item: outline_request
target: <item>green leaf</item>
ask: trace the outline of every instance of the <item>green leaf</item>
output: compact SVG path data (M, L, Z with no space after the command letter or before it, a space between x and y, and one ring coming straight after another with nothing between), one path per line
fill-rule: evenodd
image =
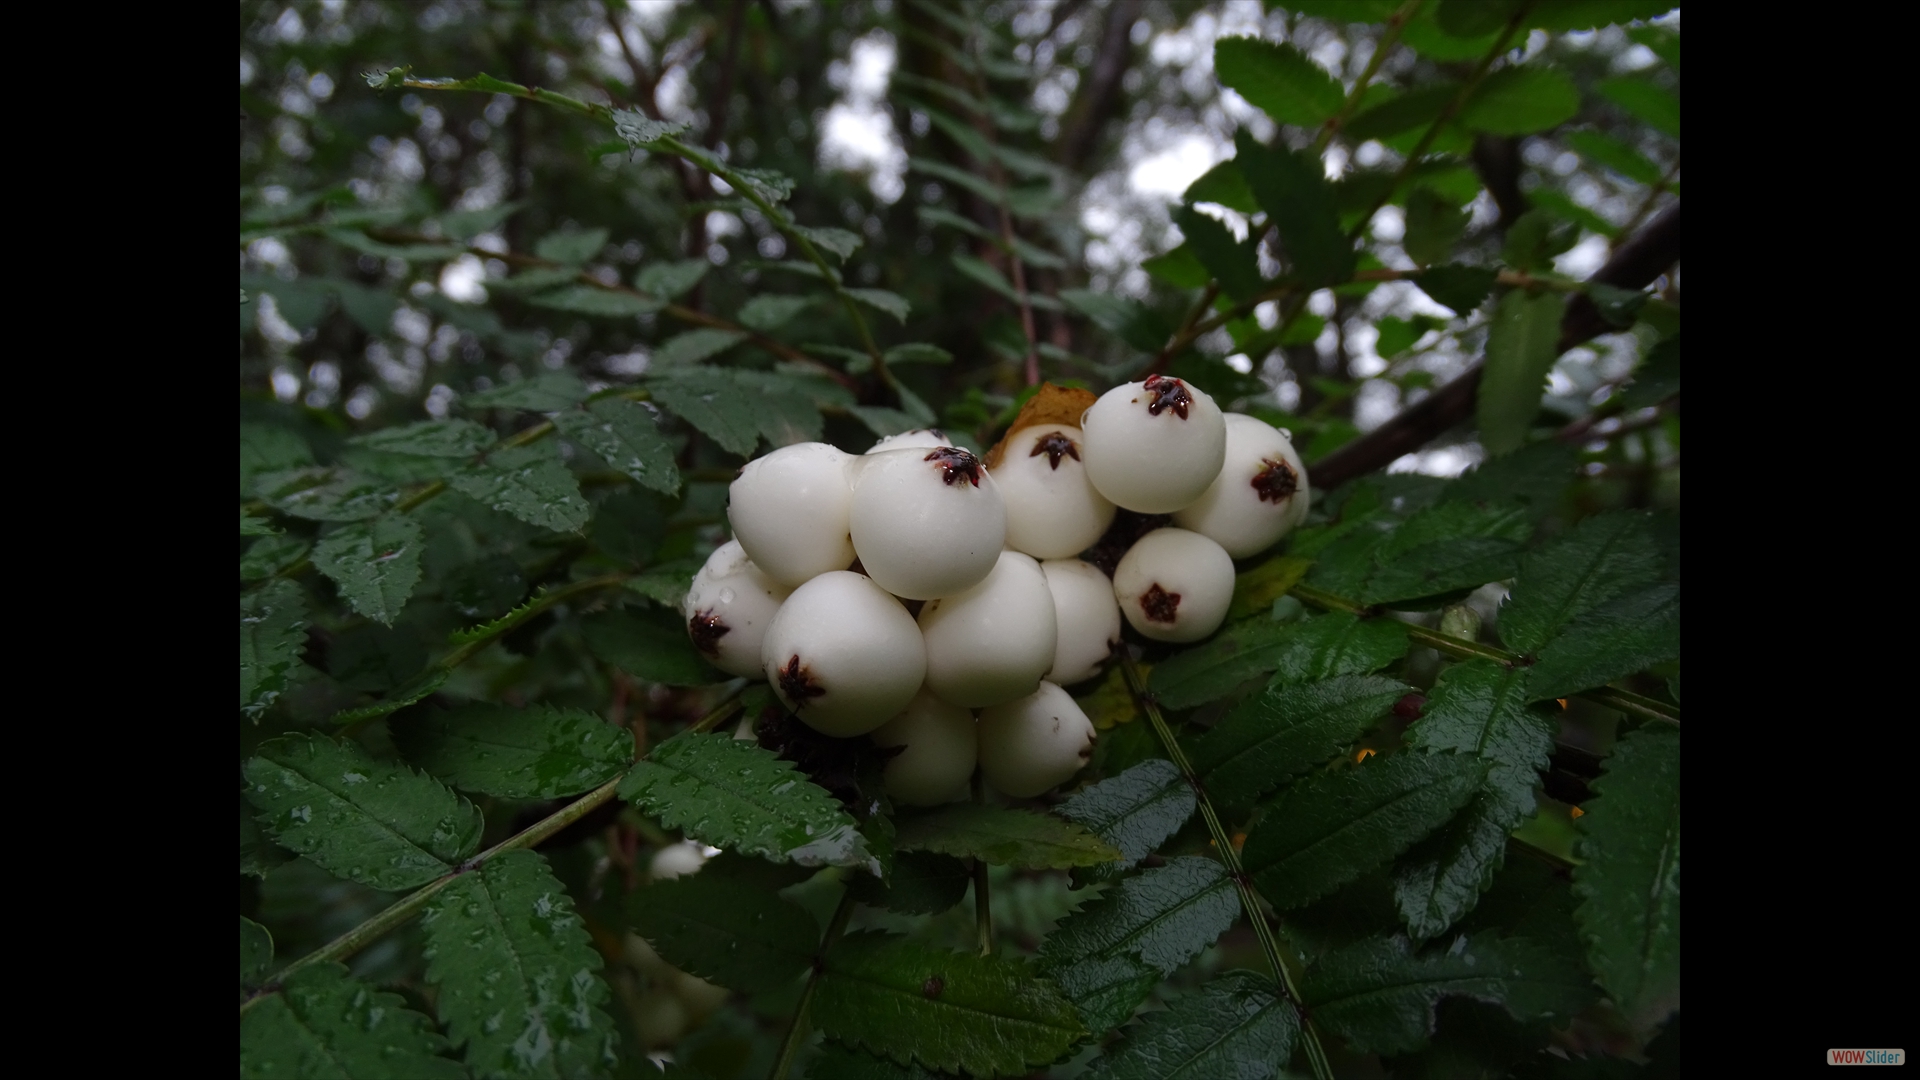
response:
M709 844L780 862L789 861L805 866L837 865L877 867L852 819L835 799L794 767L769 751L725 733L684 733L663 742L633 769L618 791L621 799L638 804L669 828L680 828Z
M508 278L487 278L486 287L490 292L502 292L512 295L528 295L544 291L554 287L576 282L579 275L578 269L559 267L522 269Z
M1192 289L1204 287L1212 276L1195 253L1192 245L1184 242L1167 253L1147 259L1141 263L1141 268L1154 278L1177 288Z
M439 989L434 1006L471 1069L484 1076L552 1078L603 1075L616 1063L614 1025L603 1009L611 994L598 972L603 964L567 892L539 854L519 849L496 855L473 872L461 875L428 902L423 918L426 941L427 981Z
M953 355L947 350L939 346L925 343L906 343L888 348L883 355L884 362L891 366L906 364L928 364L947 365L953 361Z
M243 797L240 818L240 874L263 880L272 869L292 860L294 856L268 839Z
M1599 131L1580 130L1564 133L1561 137L1570 147L1589 161L1609 169L1629 179L1648 185L1659 182L1661 173L1659 167L1630 145Z
M1174 999L1166 1010L1148 1015L1128 1029L1123 1040L1109 1048L1082 1074L1089 1080L1209 1080L1222 1077L1256 1080L1282 1076L1298 1034L1298 1014L1292 1005L1274 993L1271 980L1248 971L1233 971L1214 977L1193 993Z
M1141 762L1117 775L1078 791L1056 809L1061 816L1080 824L1118 850L1123 858L1114 869L1127 869L1156 849L1190 820L1197 802L1192 789L1172 762L1160 757Z
M847 230L834 227L815 227L795 226L794 231L808 240L816 246L831 252L843 261L863 244L862 236Z
M318 541L311 556L316 567L338 585L342 595L359 614L391 626L420 579L420 555L424 546L420 525L408 516L388 514L369 522L350 523Z
M507 408L538 412L552 412L572 406L586 399L590 392L577 375L567 371L550 371L540 373L526 379L464 396L459 402L466 408Z
M1492 762L1530 771L1545 768L1558 726L1554 718L1527 703L1538 698L1528 693L1530 669L1519 665L1510 669L1488 659L1474 659L1451 665L1436 685L1419 721L1406 732L1408 744L1432 752L1455 751Z
M678 602L690 585L691 575L678 585L680 596L674 598L672 610L641 611L615 608L584 617L580 626L588 648L601 659L647 681L672 686L701 686L723 681L729 676L708 664L689 641L686 626L678 614Z
M1185 246L1190 248L1211 275L1219 280L1226 295L1244 301L1258 295L1266 284L1260 273L1252 236L1246 244L1236 240L1223 223L1197 211L1190 204L1174 209L1173 220L1186 238Z
M1316 129L1339 112L1346 96L1339 82L1296 47L1248 37L1217 38L1214 45L1214 66L1219 81L1268 114L1275 122Z
M1553 1019L1563 1023L1593 999L1589 981L1576 962L1525 938L1484 936L1457 939L1453 947L1414 952L1404 935L1363 941L1327 953L1306 972L1300 991L1315 1021L1359 1051L1387 1054L1416 1050L1428 1041L1434 1030L1433 1007L1444 997L1463 996L1502 1005L1518 1020Z
M1639 76L1620 76L1600 80L1593 84L1593 91L1654 128L1677 139L1680 135L1680 105L1676 95Z
M483 821L477 808L438 782L396 762L375 760L357 745L315 735L294 732L263 743L245 765L246 795L274 840L334 874L387 891L412 888L447 873L478 848Z
M640 269L635 279L635 285L640 291L666 299L674 299L686 293L698 284L712 265L705 259L690 259L672 262L652 263Z
M650 942L662 958L677 967L728 988L751 994L775 994L788 986L810 965L821 930L807 911L766 888L753 887L753 883L714 873L718 866L707 866L697 873L651 885L628 894L626 910L635 931Z
M467 1071L459 1064L440 1055L449 1047L429 1018L406 1007L400 995L383 992L347 974L345 966L322 962L294 974L280 990L240 1015L240 1075L245 1078L336 1078L340 1080L422 1080L467 1077Z
M685 332L667 340L655 349L649 358L654 369L671 368L696 364L718 355L742 341L746 340L749 335L741 331L705 328Z
M1087 1028L1093 1031L1107 1031L1125 1022L1163 980L1160 971L1131 954L1121 954L1110 957L1090 959L1048 972L1049 976L1075 1006Z
M819 1052L808 1068L808 1076L817 1080L943 1080L942 1075L916 1065L900 1065L848 1047L829 1040L822 1043Z
M618 775L633 761L633 737L629 732L583 710L541 705L523 709L479 703L415 716L391 728L394 742L409 761L461 790L509 799L546 799L580 794Z
M1210 945L1236 921L1241 909L1235 885L1220 862L1205 857L1183 856L1118 882L1082 910L1065 918L1044 942L1035 960L1046 970L1058 970L1083 962L1133 954L1165 975L1173 973Z
M1556 32L1593 30L1612 24L1622 24L1632 21L1649 19L1662 15L1678 6L1670 0L1563 0L1559 3L1538 5L1529 15L1528 25ZM1628 32L1631 39L1640 40L1633 30Z
M1055 1060L1086 1035L1072 1004L1051 984L1032 975L1027 964L1017 959L956 954L911 940L869 932L849 934L830 953L816 989L812 1018L827 1036L903 1064L917 1062L936 1071L964 1071L978 1075L1020 1074Z
M240 596L240 711L256 723L288 685L289 677L305 648L308 611L299 585L283 579Z
M1226 619L1233 621L1252 615L1271 611L1273 603L1302 581L1311 566L1311 560L1295 555L1284 555L1270 558L1253 568L1236 575L1234 590Z
M393 244L374 240L358 229L337 228L325 230L324 235L335 242L356 252L382 259L399 259L410 262L437 262L455 259L466 253L465 247L455 244ZM277 291L275 297L277 301L283 299Z
M967 863L957 858L928 851L895 852L891 875L885 884L870 876L856 876L850 884L861 902L904 914L938 914L949 910L964 897L972 881L972 875Z
M1341 284L1353 277L1356 255L1341 226L1322 163L1316 154L1263 146L1243 128L1236 133L1236 161L1260 205L1276 228L1298 278L1308 288Z
M770 294L762 294L753 297L738 309L736 316L739 322L753 330L770 331L783 325L815 301L813 297Z
M1471 215L1467 210L1455 206L1449 199L1422 185L1408 194L1406 209L1405 228L1402 245L1408 256L1422 267L1443 260L1463 236Z
M1535 208L1521 215L1508 229L1501 256L1509 266L1521 271L1550 270L1552 258L1570 249L1577 238L1577 231L1561 223L1561 219L1544 208Z
M1136 301L1114 295L1079 289L1064 289L1059 292L1060 299L1073 309L1083 314L1136 349L1148 353L1156 352L1171 336L1174 328L1160 315Z
M240 922L240 959L239 981L242 987L259 986L272 968L274 948L271 936L265 927L242 916Z
M921 814L902 815L896 819L895 848L900 851L927 850L962 858L973 857L992 863L1030 869L1060 869L1109 862L1122 857L1116 849L1078 825L1050 816L1023 810L959 802Z
M868 288L849 288L842 291L855 300L867 306L891 315L904 325L912 308L906 298L887 290Z
M1517 136L1547 130L1573 117L1579 110L1579 93L1570 78L1558 68L1522 64L1494 71L1477 86L1460 110L1459 121L1469 129L1494 135Z
M385 716L424 699L447 682L451 673L450 669L439 665L429 667L400 687L393 690L384 698L369 705L340 711L331 718L331 723L338 725L359 723Z
M616 318L633 318L658 312L665 306L663 300L578 283L550 292L542 293L529 298L528 303L539 308L583 315Z
M1440 118L1446 107L1461 89L1457 83L1442 81L1415 88L1362 110L1345 124L1343 132L1347 138L1357 141L1382 140L1424 129Z
M1192 183L1181 195L1181 201L1187 203L1212 202L1246 214L1258 213L1261 209L1238 164L1231 159L1217 163Z
M472 457L497 442L497 437L492 430L469 420L454 419L425 421L377 431L349 439L350 444L378 451L432 457L455 458Z
M728 452L750 457L763 434L777 446L818 438L822 421L814 404L787 381L754 381L749 377L757 373L717 369L692 369L652 380L654 399L664 408L680 416Z
M669 496L677 494L681 485L681 477L675 461L675 449L660 432L652 414L642 405L620 398L606 398L590 402L581 410L567 410L555 415L555 423L566 437L592 451L613 467L644 486Z
M1239 705L1218 724L1191 744L1190 757L1210 797L1221 805L1242 806L1290 777L1322 764L1382 718L1410 688L1395 680L1382 677L1346 675L1295 687L1277 682L1262 694Z
M1229 629L1208 642L1175 655L1152 668L1147 685L1166 709L1183 709L1227 696L1246 681L1269 672L1292 627L1264 620L1252 620Z
M1679 1006L1680 952L1680 752L1678 731L1655 723L1629 734L1616 745L1594 787L1597 797L1584 805L1587 812L1578 822L1582 863L1574 872L1575 914L1593 971L1625 1015L1641 1029L1651 1028Z
M1498 278L1495 270L1456 264L1431 267L1413 279L1416 285L1432 299L1462 316L1468 315L1484 301Z
M1002 272L990 264L976 257L960 252L950 254L950 263L966 277L984 286L1005 298L1018 303L1021 297Z
M1621 512L1595 515L1529 553L1498 617L1501 640L1516 652L1531 654L1552 640L1567 624L1593 608L1624 593L1652 584L1660 576L1660 550L1645 514Z
M243 507L240 512L240 536L277 536L281 532L266 519L250 516Z
M299 468L258 474L256 481L257 489L265 500L282 512L310 520L335 522L367 520L378 516L398 501L398 493L385 481L367 477L339 468Z
M1640 366L1635 369L1632 383L1620 398L1624 410L1630 411L1659 404L1680 391L1680 338L1677 334L1659 342L1648 352Z
M1620 230L1606 219L1575 202L1563 192L1542 186L1529 192L1528 197L1535 207L1561 220L1609 238L1617 236ZM1622 318L1616 306L1610 306L1605 299L1609 294L1621 294L1635 310L1646 298L1646 294L1633 290L1622 290L1601 282L1590 282L1587 286L1588 293L1600 306L1601 313L1617 326L1627 326L1632 324L1631 309Z
M1392 618L1361 619L1347 612L1331 612L1308 617L1294 624L1277 657L1271 685L1275 687L1328 679L1336 676L1369 674L1402 657L1408 648L1406 625Z
M1434 13L1434 18L1440 30L1453 37L1470 39L1496 32L1509 21L1520 6L1519 0L1441 0Z
M704 563L698 557L663 563L650 567L643 573L627 581L627 588L647 597L662 606L676 612L690 588L692 579Z
M686 123L655 120L648 117L640 109L624 109L613 112L612 117L616 134L636 149L652 149L659 140L679 134L687 129Z
M1536 816L1534 770L1495 765L1489 772L1488 779L1452 820L1412 847L1396 864L1393 871L1394 900L1414 940L1427 940L1438 936L1473 908L1501 868L1511 831Z
M592 510L572 473L562 461L556 445L549 440L520 447L508 447L490 453L485 461L449 477L450 486L496 511L506 512L528 523L558 532L578 532L589 520Z
M1681 657L1679 585L1667 582L1629 593L1596 607L1572 622L1559 636L1540 651L1538 663L1532 668L1530 696L1535 700L1564 697Z
M547 234L536 243L535 254L544 259L570 265L582 264L595 257L605 248L609 235L608 229L600 228L584 230L565 230Z
M486 232L499 228L511 216L526 204L519 202L503 202L487 208L443 213L437 219L446 234L458 240L466 241Z
M1484 371L1478 393L1478 418L1483 442L1490 454L1500 455L1519 448L1525 441L1543 396L1545 379L1557 355L1564 298L1553 291L1533 294L1517 289L1500 298L1488 335Z
M1529 508L1534 519L1543 517L1558 505L1562 494L1578 463L1578 449L1556 440L1549 440L1529 446L1519 451L1483 462L1462 476L1446 484L1440 495L1440 502L1513 503Z
M1476 789L1486 773L1483 763L1456 755L1402 753L1307 778L1289 787L1256 824L1243 847L1242 862L1262 893L1278 911L1303 906L1392 858L1448 820Z

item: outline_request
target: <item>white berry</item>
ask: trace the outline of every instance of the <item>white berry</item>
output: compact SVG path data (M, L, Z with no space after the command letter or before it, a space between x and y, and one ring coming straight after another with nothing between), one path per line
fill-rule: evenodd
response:
M1077 428L1054 423L1023 428L1009 437L994 473L1007 508L1007 546L1040 559L1069 558L1092 546L1111 524L1117 508L1091 485L1082 452L1084 434Z
M981 711L979 718L980 764L984 779L997 790L1016 799L1033 797L1073 777L1089 761L1095 736L1094 726L1077 704L1060 686L1044 681L1032 695Z
M923 684L927 657L919 629L900 602L866 577L842 569L821 574L795 590L777 612L762 644L762 671L786 707L812 728L830 736L849 737L870 732L901 711Z
M969 782L977 762L978 746L975 719L967 709L945 703L923 688L903 712L870 734L876 746L906 748L887 762L884 773L884 789L891 800L908 806L931 806L953 801L968 795Z
M659 849L652 857L649 867L649 875L655 881L667 880L699 872L706 858L704 846L692 841L682 841Z
M927 688L943 700L964 708L982 708L1031 694L1053 662L1056 649L1056 620L1053 602L1040 566L1032 557L1013 551L1001 551L990 574L977 585L958 594L927 602L917 619L927 648Z
M954 445L950 438L941 430L929 428L911 430L882 437L863 453L869 455L894 450L920 448L950 447Z
M792 589L768 578L748 557L736 539L715 550L695 577L681 608L692 641L712 664L731 675L752 678L761 675L760 648L768 624Z
M1198 500L1174 514L1175 525L1214 539L1233 558L1246 558L1267 549L1306 518L1309 496L1305 469L1287 434L1256 418L1240 414L1227 414L1226 458L1220 473Z
M1087 679L1097 673L1121 635L1121 617L1111 581L1097 567L1078 559L1056 559L1040 563L1055 608L1057 643L1052 668L1046 673L1045 680L1064 686Z
M728 516L734 535L753 562L773 580L793 588L828 570L845 570L855 558L848 527L852 496L845 469L850 455L826 443L811 442L788 445L747 463L730 486Z
M873 455L860 473L851 504L850 525L852 545L864 570L878 586L900 597L925 600L954 595L981 582L993 568L1005 541L1006 513L997 485L971 453L955 447L890 451Z
M1234 570L1231 558L1217 543L1200 534L1177 528L1161 528L1142 536L1119 562L1113 578L1113 589L1123 615L1139 633L1156 640L1181 643L1195 641L1210 635L1224 620L1234 589Z
M1082 450L1089 479L1100 494L1119 506L1144 514L1173 513L1197 499L1218 475L1225 457L1226 433L1222 412L1208 394L1180 380L1156 375L1138 383L1124 384L1105 393L1088 409L1081 419L1085 440Z

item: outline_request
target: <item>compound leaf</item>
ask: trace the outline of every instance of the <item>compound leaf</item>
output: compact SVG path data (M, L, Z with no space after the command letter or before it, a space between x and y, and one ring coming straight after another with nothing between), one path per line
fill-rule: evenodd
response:
M449 1047L429 1018L406 1007L400 995L383 992L349 974L343 965L321 962L293 974L279 990L240 1015L240 1074L246 1078L328 1078L332 1080L435 1080L466 1077L469 1073L458 1063L440 1055Z
M978 1075L1020 1074L1053 1061L1087 1034L1073 1006L1052 984L1033 975L1028 965L1019 959L958 954L900 937L865 932L848 935L830 953L816 990L812 1017L826 1036L904 1064L918 1063L936 1071L964 1071Z
M484 1076L552 1078L605 1075L615 1062L615 1028L603 1008L611 994L598 972L603 964L566 890L538 853L522 850L496 855L475 871L459 876L429 902L423 916L428 981L439 989L435 1008L471 1069Z
M877 868L853 819L830 794L813 783L791 763L758 746L723 733L686 732L664 741L635 766L619 790L619 798L638 804L668 827L681 829L707 843L780 862L789 861L808 866L845 865Z
M338 585L341 593L355 611L390 626L411 595L420 578L420 562L423 546L421 526L410 517L388 514L374 520L346 525L318 542L311 557L316 567Z
M1224 805L1244 805L1291 776L1322 764L1385 715L1410 688L1396 680L1375 676L1343 676L1298 686L1277 685L1237 706L1217 726L1193 742L1189 754L1211 798Z
M542 705L519 709L503 705L478 703L451 710L435 711L408 718L392 727L392 738L408 760L461 790L510 799L547 799L578 794L608 781L632 763L633 735L584 710Z
M357 745L311 734L293 733L264 742L245 764L246 795L274 840L332 873L385 891L412 888L447 873L478 848L483 821L477 808L440 783L399 763L374 759Z
M1586 943L1588 962L1621 1010L1638 1025L1648 1028L1679 1007L1680 945L1680 755L1678 731L1653 724L1630 734L1616 745L1594 787L1598 797L1586 804L1587 813L1577 822L1583 864L1574 870L1575 917Z
M1030 869L1058 869L1109 862L1121 857L1120 852L1079 825L1050 816L1023 810L970 803L957 803L912 816L901 815L896 821L895 848L902 851L923 850L964 858L973 857L992 863Z
M1094 1061L1084 1075L1090 1080L1207 1080L1222 1077L1256 1080L1279 1076L1292 1053L1298 1030L1298 1012L1273 992L1271 980L1247 971L1233 971L1214 978L1193 993L1174 1000L1166 1010L1146 1016L1128 1029L1123 1039Z

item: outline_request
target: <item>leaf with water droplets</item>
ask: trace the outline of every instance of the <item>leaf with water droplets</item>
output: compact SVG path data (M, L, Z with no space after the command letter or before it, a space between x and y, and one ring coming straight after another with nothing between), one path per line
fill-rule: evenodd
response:
M559 532L576 532L588 522L592 512L573 475L560 459L557 447L549 441L494 451L484 462L449 477L450 485L495 510L507 512L523 521Z
M375 450L421 456L455 458L469 457L486 449L498 440L493 431L473 421L461 419L423 421L398 427L383 429L355 437L349 442Z
M290 674L305 648L307 610L300 588L292 581L280 580L240 597L240 708L244 716L256 721L286 688Z
M923 813L898 818L895 846L900 851L925 850L960 857L978 857L991 863L1031 869L1059 869L1103 863L1122 858L1118 850L1080 826L1051 816L1010 808L960 802Z
M392 726L392 738L408 760L461 790L504 798L539 799L568 796L584 792L615 777L633 761L633 735L584 710L542 705L522 709L490 704L474 704L465 707L413 716Z
M775 993L791 984L809 964L819 937L819 926L806 911L755 880L751 873L728 873L728 865L752 871L751 861L723 855L692 875L656 883L628 894L627 911L634 930L651 943L661 957L677 967L723 986L750 994Z
M403 999L350 976L342 965L322 962L294 974L278 992L262 1000L240 1015L240 1075L245 1078L324 1077L357 1080L379 1078L426 1080L467 1077L463 1066L440 1055L448 1046L429 1018L404 1006Z
M399 763L374 759L357 745L307 733L291 733L263 743L244 767L245 795L257 810L260 822L277 842L337 875L387 891L419 886L449 872L478 848L483 824L479 810L442 784Z
M270 933L261 925L242 916L240 923L240 965L239 980L242 987L257 986L271 968L274 956L274 948Z
M430 901L423 917L428 981L439 989L436 1008L454 1042L465 1047L465 1061L480 1075L494 1077L546 1077L604 1076L615 1063L615 1030L603 1008L611 993L598 972L603 964L566 890L537 853L512 850L490 859L476 871L460 876Z
M1166 1010L1150 1014L1128 1028L1123 1040L1109 1047L1083 1074L1090 1080L1180 1080L1233 1076L1236 1080L1259 1080L1280 1075L1291 1055L1298 1030L1298 1014L1292 1005L1274 994L1272 980L1249 971L1231 971L1213 979L1192 993L1174 1000Z
M1341 676L1299 686L1275 685L1235 707L1219 724L1190 744L1193 763L1211 797L1225 806L1244 804L1292 776L1323 763L1383 717L1410 688L1392 679L1376 676Z
M674 460L674 448L659 431L651 413L644 406L619 398L608 398L589 403L583 410L569 410L555 415L555 422L566 436L600 456L610 465L644 486L668 495L676 494L680 487L680 475Z
M791 763L756 745L724 733L683 733L663 742L633 768L619 790L619 797L642 807L668 827L680 829L706 843L781 862L789 861L809 866L829 865L860 866L879 872L855 821L827 791L814 784Z
M1131 867L1179 830L1190 818L1197 804L1193 790L1170 760L1155 757L1078 792L1058 808L1059 815L1081 824L1120 851L1122 860L1073 870L1077 884L1108 879Z
M980 1075L1025 1075L1031 1068L1052 1062L1087 1034L1072 1005L1052 983L1036 976L1025 962L1012 958L958 954L902 937L866 932L848 935L828 954L811 1013L816 1025L829 1037L903 1064L919 1063L931 1069Z
M423 533L418 523L407 516L388 514L369 522L347 525L318 542L312 556L314 564L336 584L356 612L391 626L419 581Z
M305 467L258 474L254 482L259 495L282 512L310 520L325 521L360 521L376 517L398 501L398 492L386 481L361 475L339 467Z
M1135 955L1164 974L1170 974L1217 939L1238 917L1240 906L1236 889L1221 863L1204 857L1184 856L1125 879L1078 912L1064 919L1043 945L1037 959L1045 969L1056 970L1084 961L1123 955Z

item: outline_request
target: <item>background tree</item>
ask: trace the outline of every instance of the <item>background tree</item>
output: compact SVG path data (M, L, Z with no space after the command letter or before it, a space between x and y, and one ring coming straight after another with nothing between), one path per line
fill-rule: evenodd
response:
M1017 1075L1537 1074L1678 1067L1678 13L1655 1L838 3L744 3L249 3L241 5L242 1071L259 1075L645 1075L661 1063L692 1076ZM1243 562L1228 627L1184 651L1137 640L1075 695L1103 731L1093 764L1060 794L990 811L896 812L877 796L865 742L812 739L764 691L710 669L686 640L676 607L694 569L725 536L726 485L745 458L807 438L859 451L878 436L929 423L984 451L1043 380L1102 389L1159 370L1295 433L1314 487L1314 515L1276 550ZM797 854L796 825L850 838Z

